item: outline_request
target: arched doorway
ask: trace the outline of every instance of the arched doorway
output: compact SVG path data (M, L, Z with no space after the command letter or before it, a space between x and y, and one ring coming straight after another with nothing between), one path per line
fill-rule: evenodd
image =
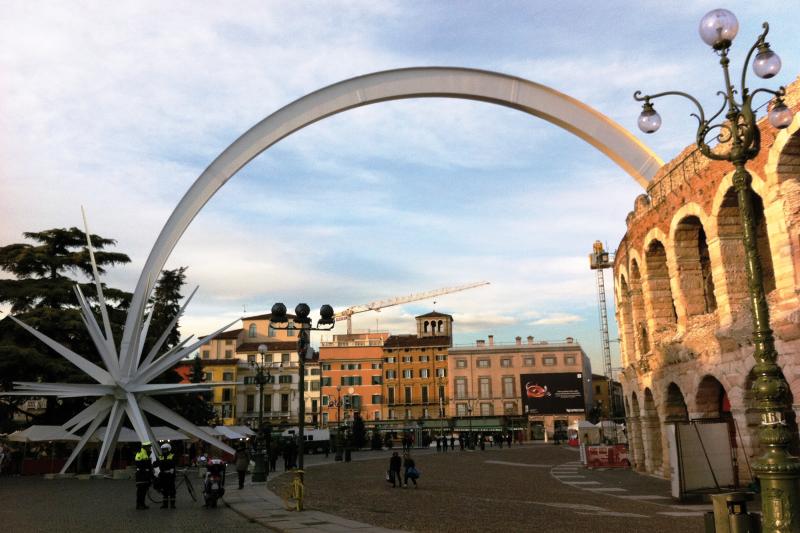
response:
M671 381L667 389L665 408L665 422L688 422L689 418L687 406L685 402L684 396L678 385Z
M280 140L313 123L344 111L384 101L415 98L441 97L477 100L517 109L548 121L578 136L608 156L641 185L646 186L664 162L641 143L627 130L581 102L548 87L524 79L488 71L443 67L428 67L384 71L343 81L306 95L269 116L247 131L217 157L188 190L165 224L143 268L130 304L120 348L120 359L124 368L132 368L139 359L139 345L144 309L158 276L174 247L192 220L213 195L235 174L251 160Z
M720 419L730 417L731 413L730 404L725 390L722 384L712 375L705 375L698 386L695 398L695 402L697 413L697 418L716 419Z
M660 475L662 475L663 459L662 434L660 421L652 392L648 387L644 392L644 410L642 423L644 440L645 456L645 467L648 472Z
M642 438L642 424L640 406L635 390L631 395L631 400L628 423L629 429L629 433L631 442L629 447L632 454L632 463L635 469L642 472L645 468L646 457L645 456Z

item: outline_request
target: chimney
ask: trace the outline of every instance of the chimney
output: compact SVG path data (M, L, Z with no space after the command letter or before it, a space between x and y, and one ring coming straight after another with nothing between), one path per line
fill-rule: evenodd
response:
M484 348L485 346L485 340L481 339L480 339L476 341L476 346L479 348Z
M567 337L566 339L566 343L568 344L572 344L574 342L574 338L572 337Z
M527 339L527 344L532 346L534 338L533 336L528 336Z
M519 346L522 344L522 338L519 336L518 335L515 339L516 341L516 345Z
M488 335L488 342L490 347L494 346L494 336L492 335Z

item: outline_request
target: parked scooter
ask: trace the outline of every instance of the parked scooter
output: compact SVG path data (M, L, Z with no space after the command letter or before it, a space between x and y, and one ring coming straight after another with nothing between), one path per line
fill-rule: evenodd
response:
M225 474L226 466L222 460L218 459L210 459L206 466L207 471L205 476L203 493L205 501L205 508L215 508L219 499L224 495Z

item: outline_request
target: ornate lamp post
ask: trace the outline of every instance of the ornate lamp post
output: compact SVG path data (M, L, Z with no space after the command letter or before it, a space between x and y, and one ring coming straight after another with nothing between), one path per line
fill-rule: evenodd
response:
M310 346L309 331L329 331L336 325L333 317L334 311L330 305L323 305L320 309L320 317L316 327L312 326L312 321L309 316L310 312L309 305L300 302L295 309L295 322L299 324L299 328L297 349L299 362L299 396L298 467L302 472L304 465L305 391L304 392L305 378L305 359ZM284 330L294 329L293 325L289 327L286 311L286 306L282 303L277 303L272 306L270 322L273 329Z
M753 107L753 97L762 92L775 97L767 117L772 126L781 129L791 125L793 114L784 103L785 87L780 87L777 91L761 88L751 91L746 84L747 68L754 54L753 70L758 77L769 79L780 71L781 61L765 40L770 26L763 24L764 30L751 47L745 59L739 87L734 87L730 79L728 51L738 31L738 20L729 10L717 9L705 14L700 24L700 36L719 56L724 78L724 90L717 93L723 98L722 107L708 119L698 100L685 92L671 91L650 95L634 94L635 100L645 102L638 121L640 130L651 134L661 126L661 120L651 101L665 95L677 95L688 99L696 106L698 113L693 115L698 121L696 140L697 147L707 158L732 162L735 168L733 183L736 191L742 226L749 294L752 309L754 353L756 379L753 386L757 409L761 414L760 441L767 451L752 465L760 480L764 531L777 532L800 530L798 483L800 476L800 461L789 454L790 433L787 427L785 413L790 407L788 403L789 386L777 364L777 353L769 320L769 311L763 282L762 269L756 242L751 183L752 179L745 167L746 163L757 156L760 150L760 135ZM712 151L709 142L716 141L727 148ZM714 123L724 112L724 120Z
M270 368L266 361L266 356L268 348L266 345L262 344L257 348L261 359L260 363L255 360L250 362L250 366L256 370L255 380L258 385L259 391L258 430L256 445L255 464L252 479L253 482L262 482L266 481L268 475L266 465L266 450L265 433L263 425L263 417L264 385L271 381Z

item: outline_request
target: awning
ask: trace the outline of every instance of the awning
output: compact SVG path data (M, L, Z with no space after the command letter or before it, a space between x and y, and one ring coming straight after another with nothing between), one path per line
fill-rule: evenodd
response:
M23 430L14 432L7 436L8 440L16 442L29 442L72 441L76 442L80 440L79 436L69 433L60 426L35 425Z
M124 426L120 428L119 438L118 436L117 442L123 443L140 442L138 435L130 428ZM94 434L92 438L103 441L107 430L107 427L104 426L97 429Z
M229 426L216 426L214 429L221 434L224 438L231 439L243 439L247 437L235 431Z
M198 428L215 438L218 438L222 436L222 434L211 426L201 426Z
M232 430L241 435L248 437L255 436L256 434L252 429L246 426L239 426L236 425L232 426L227 426Z
M174 429L167 426L152 426L152 430L155 437L158 441L162 441L185 440L190 439L186 435ZM122 426L117 442L124 443L139 443L140 439L136 432L130 428ZM104 440L106 431L106 427L99 427L94 434L94 438L98 440Z
M181 432L167 426L156 426L152 428L152 429L155 436L157 440L162 441L188 440L190 437Z

